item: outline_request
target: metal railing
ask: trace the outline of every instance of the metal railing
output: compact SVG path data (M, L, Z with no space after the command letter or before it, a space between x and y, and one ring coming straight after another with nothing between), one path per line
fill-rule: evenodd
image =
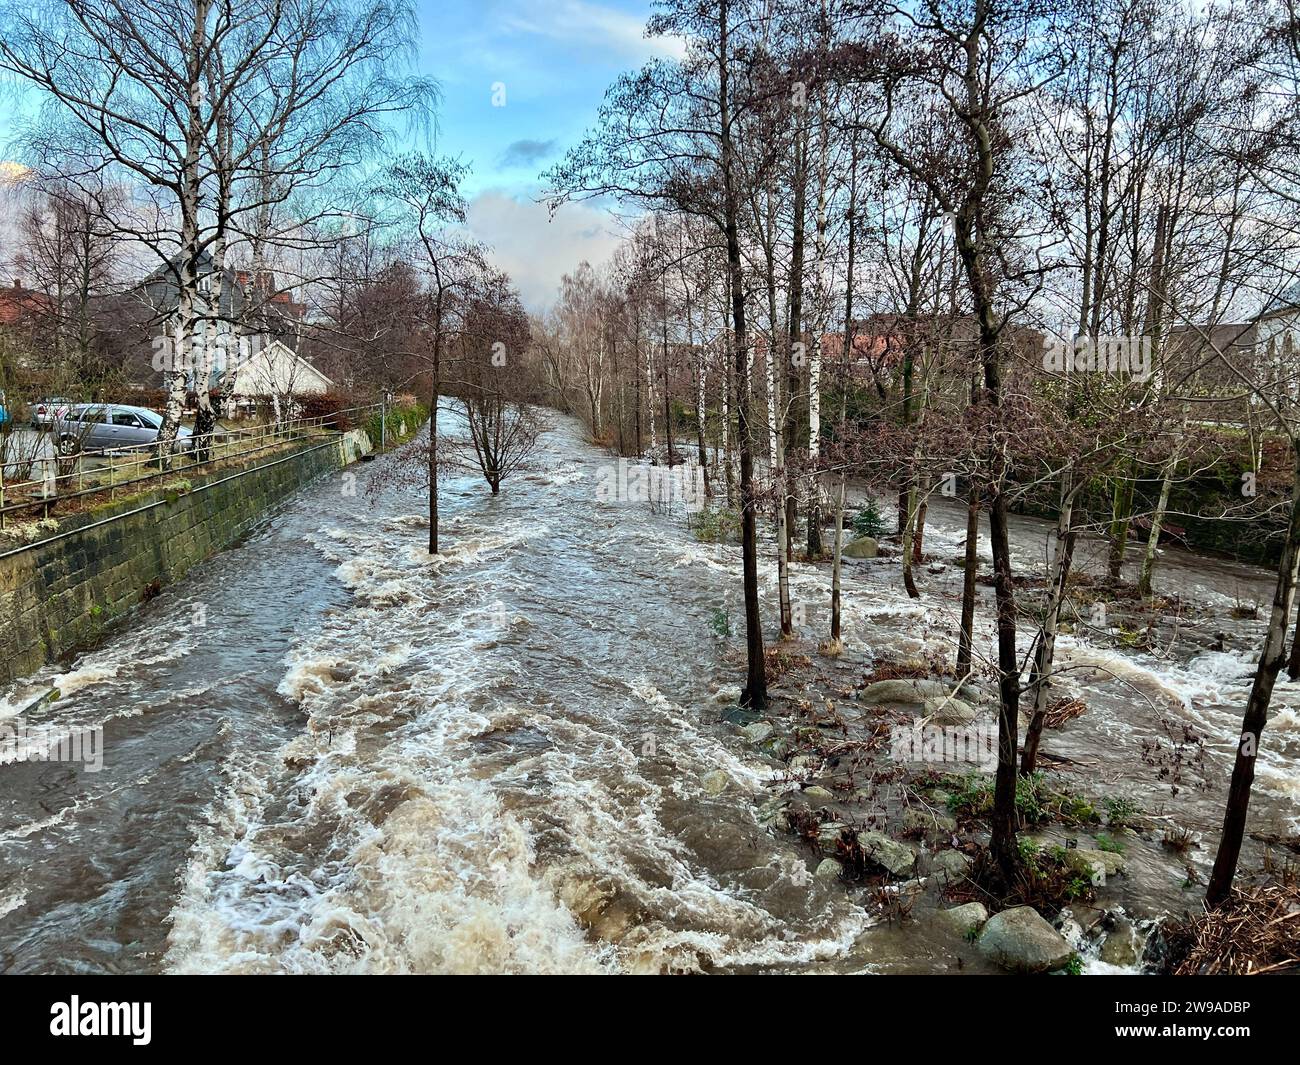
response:
M0 528L4 528L6 516L25 511L38 511L47 518L52 507L77 499L103 495L112 500L119 490L133 490L196 470L211 470L221 463L253 457L323 432L337 431L341 420L359 426L375 414L384 417L385 405L377 403L338 410L329 414L223 430L203 436L179 437L168 446L157 441L115 448L80 448L72 455L58 454L59 422L38 438L42 453L16 458L0 454ZM29 478L10 482L5 474L12 468L26 468ZM30 476L36 466L44 472L38 479Z

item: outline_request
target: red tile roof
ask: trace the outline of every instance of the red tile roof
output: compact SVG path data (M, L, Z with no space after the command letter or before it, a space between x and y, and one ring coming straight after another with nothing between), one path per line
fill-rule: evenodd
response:
M19 323L25 316L45 313L49 308L52 302L42 293L23 287L20 281L15 280L12 287L0 288L0 325L11 325Z

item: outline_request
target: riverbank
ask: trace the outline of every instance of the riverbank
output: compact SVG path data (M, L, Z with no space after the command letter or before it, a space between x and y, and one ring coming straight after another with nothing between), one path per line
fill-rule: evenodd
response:
M1194 556L1166 555L1161 575L1174 592L1145 604L1128 585L1099 580L1092 565L1099 545L1085 545L1071 596L1072 621L1064 626L1056 707L1044 740L1040 772L1022 783L1018 799L1027 883L1018 897L990 897L980 885L997 734L987 547L984 542L975 672L963 684L953 674L961 545L942 511L933 516L919 600L908 600L901 587L896 543L881 541L881 557L846 560L847 641L843 653L827 655L823 640L829 564L794 563L792 577L797 617L817 616L796 638L768 645L773 703L762 719L731 710L739 741L770 766L773 775L759 819L800 842L813 876L838 885L880 921L928 933L964 972L983 964L1074 971L1158 971L1168 965L1161 924L1199 912L1204 880L1213 855L1239 707L1253 662L1257 594L1267 587L1268 573L1240 566L1230 598L1223 591L1224 563L1211 562L1210 587L1196 585ZM1296 685L1283 685L1251 821L1257 838L1242 859L1243 885L1286 873L1294 862ZM1020 610L1032 615L1043 581L1032 555L1049 530L1020 519L1017 539ZM1009 931L996 923L987 935L979 931L987 914L1028 903L1049 920Z

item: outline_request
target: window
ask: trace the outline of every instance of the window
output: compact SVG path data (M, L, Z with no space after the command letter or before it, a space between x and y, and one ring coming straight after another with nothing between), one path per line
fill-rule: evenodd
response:
M112 417L113 425L118 426L136 428L140 428L140 421L134 414L127 412L115 412Z

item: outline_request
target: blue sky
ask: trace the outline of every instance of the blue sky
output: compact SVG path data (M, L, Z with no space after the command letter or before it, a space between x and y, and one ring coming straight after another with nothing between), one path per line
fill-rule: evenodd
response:
M618 238L603 210L583 204L564 208L552 222L543 206L536 203L538 174L563 154L591 124L607 87L621 73L658 54L673 53L675 42L646 40L642 35L651 0L421 0L422 41L418 66L442 85L439 148L442 153L462 156L474 166L466 190L471 199L470 224L476 235L494 247L498 263L512 274L531 308L538 308L550 301L562 272L573 269L584 257L597 262L607 258ZM505 106L493 106L493 85L504 85Z
M605 212L591 205L571 205L550 220L545 207L537 203L539 173L561 156L592 122L607 86L623 71L674 49L675 42L645 40L643 30L652 0L418 0L421 32L417 51L419 71L438 80L443 94L436 151L470 161L473 171L465 186L473 234L493 246L498 263L512 274L530 308L539 309L550 301L562 272L573 269L584 257L598 263L609 256L618 237ZM16 103L12 96L0 97L0 147L11 132L5 112ZM493 106L493 85L504 85L505 106Z

